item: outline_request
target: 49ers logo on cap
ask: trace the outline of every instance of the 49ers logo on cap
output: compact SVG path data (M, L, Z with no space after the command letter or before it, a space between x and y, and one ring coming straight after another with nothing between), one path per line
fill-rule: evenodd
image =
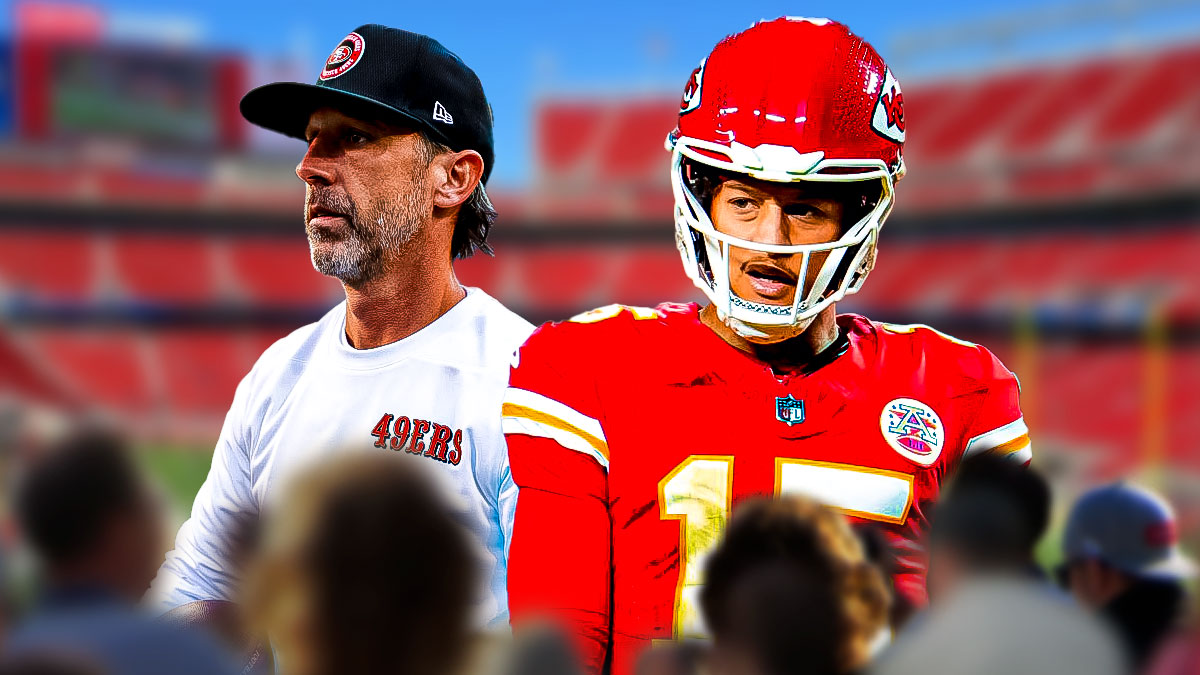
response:
M365 50L365 42L359 34L351 31L331 53L319 77L321 81L332 79L344 74L360 60Z

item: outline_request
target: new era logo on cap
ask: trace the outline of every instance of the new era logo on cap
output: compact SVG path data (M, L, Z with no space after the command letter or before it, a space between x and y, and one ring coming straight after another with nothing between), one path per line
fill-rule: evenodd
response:
M433 118L434 120L443 122L447 124L453 124L453 118L443 105L439 101L435 101L433 112Z

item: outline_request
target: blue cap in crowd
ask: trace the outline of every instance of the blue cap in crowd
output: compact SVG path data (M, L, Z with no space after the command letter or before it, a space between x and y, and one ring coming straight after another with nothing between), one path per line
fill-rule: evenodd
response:
M1145 489L1122 481L1096 488L1084 494L1072 509L1063 539L1065 557L1068 563L1083 559L1095 559L1138 578L1157 579L1185 579L1195 575L1197 566L1178 548L1176 523L1171 507L1159 496Z

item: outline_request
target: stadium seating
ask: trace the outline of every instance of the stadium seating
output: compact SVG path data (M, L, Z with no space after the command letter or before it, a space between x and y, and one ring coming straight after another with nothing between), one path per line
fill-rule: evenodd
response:
M89 237L70 232L44 233L31 229L0 231L0 293L11 295L80 300L90 297L94 291L96 261Z
M171 331L158 334L153 348L157 358L157 372L161 373L166 397L179 412L221 414L229 408L237 384L246 373L258 354L250 355L239 335L221 331Z
M149 302L195 304L212 300L216 293L215 274L212 253L213 246L209 238L198 239L194 236L148 235L114 235L112 242L115 267L121 285L128 297Z
M1082 115L1086 115L1095 105L1098 92L1109 92L1111 87L1126 76L1126 71L1109 62L1087 63L1081 67L1065 69L1054 74L1047 91L1022 113L1013 123L1002 142L1005 149L1015 154L1044 152L1059 135L1069 131L1069 127Z
M975 230L969 215L995 208L1094 205L1098 202L1194 189L1200 182L1200 138L1200 44L937 80L905 82L909 175L898 188L899 217L884 230L877 268L861 293L840 305L846 311L993 326L987 341L1021 374L1038 445L1096 451L1098 475L1124 470L1141 458L1156 419L1162 420L1164 452L1176 462L1200 468L1200 352L1189 342L1160 354L1142 337L1157 307L1171 323L1195 327L1200 318L1200 222L1132 218L1123 226L1111 224L1007 228L993 219ZM0 160L0 199L81 207L78 223L65 216L56 231L11 217L0 232L0 302L16 319L4 331L23 338L32 366L84 399L130 418L197 419L196 434L211 442L237 383L265 347L342 297L339 284L314 272L300 231L147 230L107 217L88 220L109 205L195 210L219 205L244 215L294 213L301 197L298 181L266 164L161 176L110 167L79 167L37 152L20 161ZM609 302L643 305L698 299L669 240L673 209L663 139L676 122L678 91L649 97L542 100L535 106L534 180L524 192L492 195L502 215L495 232L496 257L479 256L455 263L461 281L482 288L532 320L558 319ZM1018 346L1004 328L1035 317L1044 330L1068 323L1074 336ZM948 209L963 212L966 226L952 237L920 231L925 215ZM1157 386L1165 404L1157 411L1147 406L1147 392ZM1165 377L1155 385L1155 358L1165 358ZM563 237L541 237L550 227L576 230ZM661 228L661 238L645 238L640 227ZM27 352L10 351L10 363Z
M1135 140L1142 134L1148 133L1154 123L1178 111L1181 103L1190 103L1198 100L1195 88L1196 74L1200 69L1200 47L1190 46L1183 48L1168 49L1154 58L1132 86L1116 104L1108 107L1096 122L1093 140L1104 143L1116 143Z
M75 329L58 328L36 330L29 335L29 344L37 346L40 366L51 371L54 377L67 383L72 392L82 401L102 402L103 407L126 413L150 414L154 410L156 401L148 375L144 342L136 331L125 329L96 329L85 331Z
M1037 66L936 81L917 81L905 86L906 120L909 132L905 152L910 171L897 208L913 211L1008 204L1014 200L1038 202L1142 193L1146 187L1186 187L1200 181L1200 132L1200 92L1191 84L1200 65L1200 45L1167 47L1151 53L1104 55L1053 67ZM657 100L641 98L617 104L608 99L548 101L539 105L536 147L540 169L532 200L551 199L566 183L588 187L553 211L561 217L574 203L577 216L594 218L607 212L610 217L661 218L669 204L665 154L659 151L665 133L673 128L677 99L674 93ZM668 199L654 200L643 194L630 203L622 189L638 179ZM611 195L606 199L590 202L588 195Z
M248 238L228 241L225 247L230 258L234 292L246 302L264 305L327 305L331 299L341 296L341 288L337 282L321 275L313 269L309 256L308 246L301 232L289 237L266 237Z

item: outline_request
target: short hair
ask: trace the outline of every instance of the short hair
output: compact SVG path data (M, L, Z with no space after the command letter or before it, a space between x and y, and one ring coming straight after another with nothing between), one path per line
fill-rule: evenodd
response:
M864 666L869 658L872 643L886 628L890 597L881 573L865 556L862 545L841 515L805 497L787 496L774 500L760 499L746 502L735 512L722 543L709 558L701 600L704 616L717 644L735 643L753 653L763 671L772 675L788 673L848 673Z
M470 257L477 251L492 255L493 249L487 242L487 237L498 215L486 192L485 187L481 179L470 196L459 208L451 243L451 259L464 259ZM439 154L453 151L450 147L431 138L424 132L418 130L419 146L423 154L423 162L427 165Z
M478 565L470 540L428 475L420 467L396 456L352 455L316 466L295 482L283 518L298 518L301 525L296 561L312 605L317 673L406 673L410 675L439 675L451 671L465 651L471 628L470 616L477 585Z
M51 565L79 561L93 550L112 518L143 503L145 494L140 475L129 454L124 439L105 431L88 430L76 432L50 447L31 462L23 479L19 481L14 501L17 520L24 537L39 558Z
M1046 529L1049 519L1051 496L1047 483L1036 471L1004 457L985 455L964 461L945 490L933 512L929 536L931 547L949 546L965 564L977 571L1009 568L1026 564L1032 560L1034 549Z

